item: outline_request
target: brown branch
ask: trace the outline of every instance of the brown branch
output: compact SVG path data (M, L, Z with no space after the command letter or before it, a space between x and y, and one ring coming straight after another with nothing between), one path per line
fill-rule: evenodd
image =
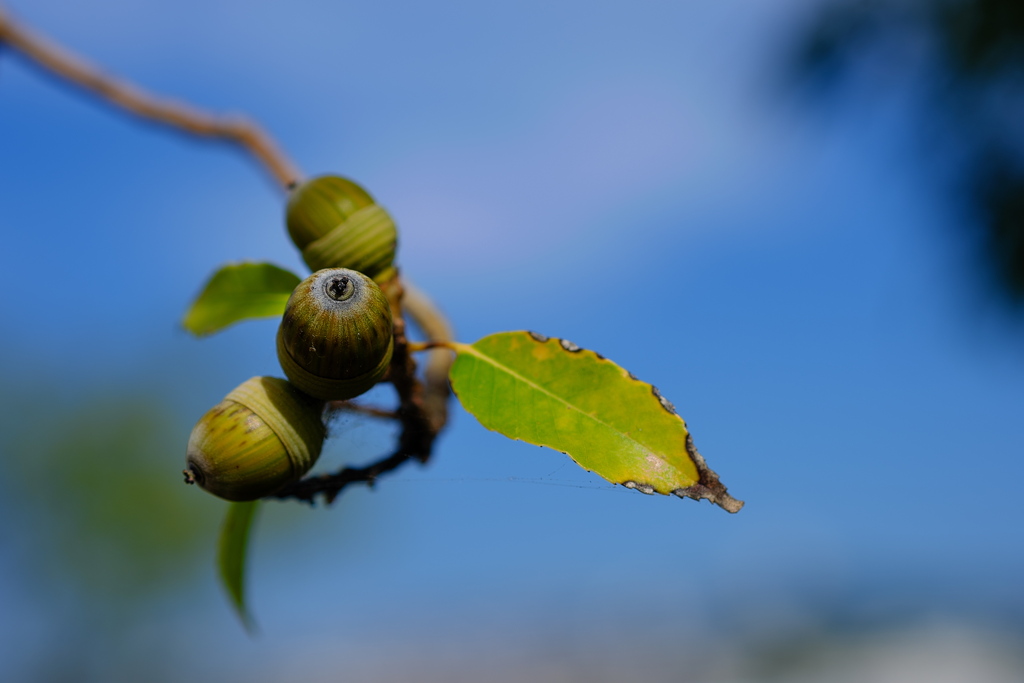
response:
M372 488L375 484L378 476L395 469L413 460L412 456L400 450L391 455L363 468L347 467L334 474L326 474L306 478L271 496L280 499L293 498L313 504L317 494L322 494L326 503L331 504L345 487L355 483L364 483Z
M130 84L106 75L77 56L70 53L14 22L4 9L0 8L0 41L20 53L48 73L142 119L162 124L189 134L204 137L220 138L238 145L250 153L270 174L279 185L286 189L297 183L301 175L298 169L259 125L236 116L222 116L212 115L187 105L158 97Z

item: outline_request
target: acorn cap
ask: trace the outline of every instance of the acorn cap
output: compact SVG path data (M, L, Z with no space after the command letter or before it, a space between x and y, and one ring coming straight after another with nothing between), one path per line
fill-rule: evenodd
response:
M286 209L286 223L291 237L312 270L342 267L359 271L381 283L395 275L393 264L397 245L397 230L391 217L362 187L350 180L337 176L328 175L314 178L298 186L291 194Z
M187 453L186 481L195 482L210 493L232 501L253 500L271 494L305 474L319 457L326 432L322 419L323 402L312 398L282 379L267 377L254 377L241 384L198 421L190 436Z
M309 243L321 238L360 209L377 204L370 194L358 184L341 176L325 175L312 178L296 186L291 192L286 207L286 223L289 234L298 248L303 251Z

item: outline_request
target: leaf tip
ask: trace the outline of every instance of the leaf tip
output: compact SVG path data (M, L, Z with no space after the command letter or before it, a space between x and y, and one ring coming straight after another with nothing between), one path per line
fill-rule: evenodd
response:
M698 470L699 478L698 482L688 487L676 489L672 493L680 497L687 497L697 500L706 499L731 513L736 513L744 506L744 502L736 499L729 495L726 487L721 483L717 474L707 464L703 457L697 450L693 442L692 436L688 433L686 439L686 449Z
M744 501L738 500L729 495L725 487L716 482L718 486L713 488L700 484L674 490L672 493L681 498L687 497L699 501L702 499L706 499L730 513L736 513L745 505Z
M242 607L236 607L236 613L242 624L244 629L249 636L254 638L259 635L259 629L254 618L246 608Z
M195 337L201 337L206 336L210 333L204 330L190 321L189 316L187 316L180 321L180 328Z

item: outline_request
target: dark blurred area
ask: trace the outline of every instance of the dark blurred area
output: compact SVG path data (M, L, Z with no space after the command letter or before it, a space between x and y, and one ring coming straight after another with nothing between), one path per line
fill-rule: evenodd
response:
M795 70L801 83L816 97L826 97L865 78L869 96L910 96L916 131L921 136L923 164L952 210L960 215L978 252L980 266L993 290L1018 313L1024 313L1024 4L1018 0L878 0L864 1L840 0L820 9L798 42Z

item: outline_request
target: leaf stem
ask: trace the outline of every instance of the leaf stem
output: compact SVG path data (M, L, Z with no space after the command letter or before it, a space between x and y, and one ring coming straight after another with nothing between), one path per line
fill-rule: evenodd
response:
M450 341L429 341L425 342L409 342L409 352L422 352L443 349L454 351L458 350L458 343Z

